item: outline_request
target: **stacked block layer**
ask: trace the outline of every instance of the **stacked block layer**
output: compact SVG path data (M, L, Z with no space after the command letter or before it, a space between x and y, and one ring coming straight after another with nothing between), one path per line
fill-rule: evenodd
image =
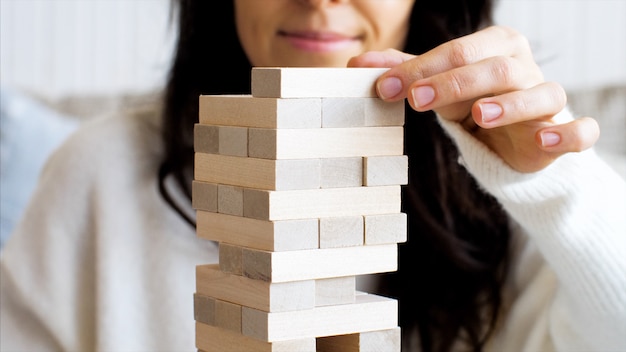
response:
M406 215L400 211L400 187L408 182L408 159L403 153L404 102L386 103L375 97L374 82L385 69L363 68L252 68L252 95L205 95L200 97L200 115L194 131L195 163L192 201L197 213L197 236L219 243L219 263L196 267L196 291L194 298L197 348L202 351L400 351L400 330L397 324L398 306L394 299L357 291L356 276L397 271L397 244L406 241Z

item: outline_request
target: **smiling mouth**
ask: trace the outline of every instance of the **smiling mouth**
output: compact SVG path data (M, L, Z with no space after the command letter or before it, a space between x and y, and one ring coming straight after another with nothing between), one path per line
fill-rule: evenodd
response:
M360 40L359 37L351 37L331 32L321 32L313 31L293 32L279 31L278 36L287 40L287 42L297 49L316 52L324 52L340 50L355 44Z

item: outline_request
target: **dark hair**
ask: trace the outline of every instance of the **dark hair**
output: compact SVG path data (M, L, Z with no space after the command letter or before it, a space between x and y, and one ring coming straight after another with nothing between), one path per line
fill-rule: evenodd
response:
M493 330L501 307L501 291L507 268L509 233L507 217L495 199L481 190L471 176L458 162L459 154L454 144L441 128L432 112L416 113L407 105L405 152L410 158L409 184L403 188L403 211L408 214L408 242L399 246L399 267L397 272L381 275L378 293L398 298L400 310L399 317L405 346L420 346L423 351L448 351L459 338L474 350L479 351ZM193 127L198 118L198 98L200 94L242 94L250 92L250 64L241 47L236 33L233 1L175 0L177 4L180 33L166 91L163 115L163 140L166 152L159 171L160 191L165 200L194 226L193 218L171 199L164 181L170 176L190 201L193 170ZM405 52L419 54L456 37L471 33L491 23L492 0L415 0Z

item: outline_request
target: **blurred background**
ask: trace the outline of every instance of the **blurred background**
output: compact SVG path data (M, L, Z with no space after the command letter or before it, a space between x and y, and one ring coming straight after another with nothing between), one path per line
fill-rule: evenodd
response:
M121 108L127 104L149 100L164 85L175 39L176 26L170 12L170 0L0 0L0 143L1 167L0 180L2 245L28 198L42 165L51 151L86 120ZM568 91L570 106L576 116L586 115L596 117L601 124L602 135L597 147L606 152L607 160L626 174L626 162L611 155L626 155L626 0L498 0L496 10L496 22L516 28L528 37L547 80L559 81Z
M0 78L3 84L17 87L45 97L57 97L78 94L99 94L146 91L158 87L163 83L172 49L175 29L170 20L170 0L0 0ZM626 0L499 0L496 13L496 22L514 27L526 34L532 43L538 60L543 64L547 78L561 82L568 89L578 89L626 83Z

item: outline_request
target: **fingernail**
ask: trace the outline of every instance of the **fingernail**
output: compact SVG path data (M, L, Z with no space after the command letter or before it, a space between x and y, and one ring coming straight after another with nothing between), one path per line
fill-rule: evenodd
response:
M552 132L544 132L540 134L541 138L541 142L543 147L549 147L557 145L561 140L561 138L559 134Z
M399 78L395 77L388 77L380 81L377 85L377 90L380 98L385 99L392 98L401 93L402 89L402 82Z
M496 119L502 114L503 110L501 106L497 104L493 103L482 103L484 104L479 104L479 106L481 113L481 117L483 122L490 122Z
M435 97L435 92L433 88L429 86L419 86L421 87L414 88L411 93L415 104L417 107L421 107L427 105L433 101Z

